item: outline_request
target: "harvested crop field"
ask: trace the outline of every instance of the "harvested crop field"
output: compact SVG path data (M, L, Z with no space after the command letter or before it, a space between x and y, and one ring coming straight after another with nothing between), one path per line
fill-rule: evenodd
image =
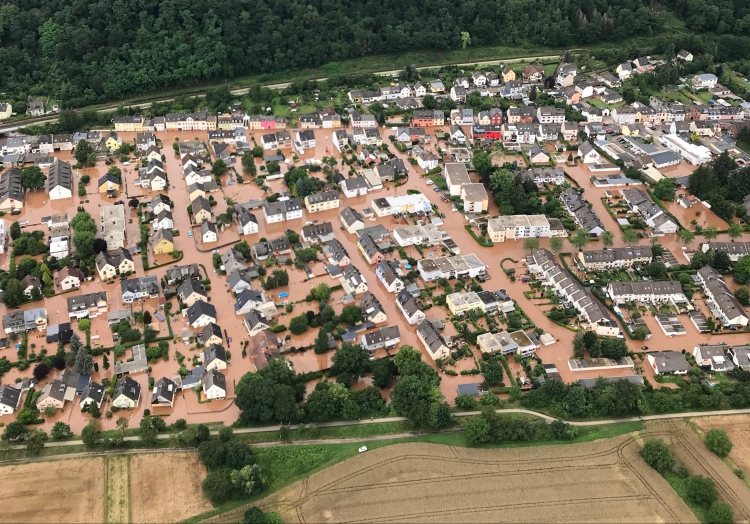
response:
M104 461L102 458L76 459L0 467L0 498L3 502L0 512L0 522L12 522L97 523L102 521L104 497Z
M418 443L400 444L376 449L343 462L267 497L257 504L265 511L278 511L285 523L298 522L589 522L696 522L696 517L665 481L639 457L640 446L635 436L629 435L583 444L502 449L470 449ZM210 520L236 523L245 507Z
M199 460L196 452L186 452L184 453L154 454L142 454L133 456L130 464L131 500L132 522L145 523L177 522L209 510L213 507L201 494L201 483L206 474L205 468Z
M693 419L693 422L705 433L712 429L721 429L726 432L733 444L733 448L729 455L730 460L743 470L746 476L750 476L750 415L731 415L733 416L707 417Z

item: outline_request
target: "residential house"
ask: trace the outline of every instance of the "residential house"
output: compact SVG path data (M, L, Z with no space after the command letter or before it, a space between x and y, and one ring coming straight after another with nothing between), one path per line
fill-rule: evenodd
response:
M203 284L196 280L191 279L187 279L177 288L177 294L180 301L188 307L190 307L198 300L202 300L207 301L207 294L203 285Z
M21 288L24 295L28 298L33 298L33 290L36 289L39 294L40 299L42 286L40 279L32 275L28 275L21 280Z
M128 274L135 271L135 265L131 253L127 249L120 247L115 250L111 255L105 252L101 252L96 256L95 261L96 266L101 279L106 280L112 279L118 274Z
M218 232L214 223L206 221L201 224L200 228L201 238L204 244L216 242L218 241Z
M0 211L6 212L10 212L23 209L24 201L24 195L25 191L21 181L21 169L14 167L7 170L0 175Z
M487 221L487 233L492 242L504 242L507 240L515 240L527 238L541 238L550 236L550 223L544 215L507 215L492 218Z
M112 397L112 405L113 405L120 409L132 409L138 407L140 401L141 389L140 384L129 376L123 376L116 384L114 393Z
M282 236L270 241L255 243L251 249L251 256L256 261L261 261L271 257L277 257L281 255L291 254L291 244L286 236Z
M400 334L398 326L385 326L373 332L362 335L361 340L361 346L371 352L383 348L393 348L400 343Z
M430 356L435 360L440 359L444 360L450 357L450 351L445 341L433 324L427 320L423 320L418 326L417 331L417 335Z
M540 65L529 65L523 69L522 74L523 81L526 83L541 83L544 79L545 74L544 71L544 67Z
M226 350L223 346L215 344L211 344L206 347L206 349L200 354L199 359L207 371L210 371L215 369L220 371L227 368L228 359Z
M375 324L386 322L387 316L382 306L376 297L371 292L367 291L362 296L360 301L363 319L367 322L371 322Z
M304 213L300 199L295 197L281 197L277 202L266 202L263 207L263 212L267 223L272 223L302 218Z
M222 399L226 398L227 389L226 384L226 378L217 369L212 369L203 376L201 380L201 384L203 392L207 399L212 400Z
M516 74L514 70L509 66L506 65L502 70L501 73L502 78L502 82L505 83L516 80Z
M695 89L711 89L715 87L719 79L713 74L700 74L693 77L691 81L692 87Z
M488 210L488 204L489 198L483 184L479 183L462 184L460 195L463 201L464 212L479 213Z
M452 196L460 196L462 185L471 184L472 182L465 164L461 163L446 163L444 166L444 177L451 195Z
M348 233L352 234L359 230L364 228L364 220L361 214L356 209L349 207L345 207L339 214L339 218Z
M707 297L707 304L714 315L725 327L734 328L747 326L750 319L740 304L725 283L722 276L714 269L710 266L706 266L698 271L697 276Z
M340 205L340 199L337 191L323 191L325 192L309 195L305 197L305 206L309 212L318 212L338 208Z
M209 303L202 300L196 300L193 305L187 309L187 316L189 324L194 328L203 327L213 322L215 323L217 316L215 307Z
M343 277L341 277L340 282L345 293L355 296L363 293L369 290L366 280L358 269L352 263L344 268L343 273Z
M82 295L73 296L66 299L69 318L75 317L79 319L87 317L94 318L100 314L108 310L108 303L107 296L105 291L101 291Z
M224 271L229 274L236 270L243 270L247 268L246 260L242 254L233 248L229 248L225 253L221 255L221 261Z
M583 161L585 164L600 163L601 157L599 153L593 146L590 142L584 142L579 145L577 154Z
M171 211L172 202L166 195L160 194L156 194L153 198L149 204L149 208L151 212L157 215L163 211Z
M81 398L79 404L80 408L83 409L92 404L95 404L99 409L101 406L105 395L105 391L102 385L96 382L89 380L89 381L84 388L81 394Z
M172 231L174 227L174 223L172 213L169 211L163 211L158 214L154 221L152 222L152 226L154 230L165 229Z
M210 323L205 326L201 332L198 337L199 343L205 346L209 346L213 344L219 345L223 344L222 330L216 323Z
M174 397L177 390L176 384L171 380L163 376L154 383L151 401L151 406L172 407L174 401Z
M22 333L35 330L40 331L46 330L47 326L47 314L45 308L32 308L32 309L7 313L2 318L2 325L6 334Z
M258 308L267 301L263 293L247 288L246 288L237 294L236 298L236 302L234 306L235 314L240 315L245 315L250 311Z
M72 395L70 399L66 398L66 396L68 389L65 383L58 379L55 379L43 387L40 395L36 402L36 406L37 410L42 411L49 407L56 409L63 409L66 400L74 400Z
M643 246L638 245L634 246L596 250L580 251L577 257L583 267L587 270L607 270L619 268L629 268L638 263L643 264L652 262L653 257L652 248L649 246Z
M17 409L20 404L21 395L22 391L12 386L5 384L7 385L0 386L0 416L13 413ZM2 105L0 105L0 110L2 110Z
M396 296L396 303L398 308L402 313L410 325L418 325L425 320L425 314L421 306L414 296L403 288Z
M314 224L309 224L303 227L300 235L302 239L307 242L324 244L329 242L334 238L333 225L329 222L324 222L322 223Z
M158 277L155 275L149 275L142 277L121 280L122 303L129 304L138 299L157 298L159 295L159 288Z
M654 370L654 374L666 375L664 374L675 375L684 375L688 373L690 366L683 354L677 351L661 351L657 352L652 352L647 354L648 361Z
M260 311L252 310L247 313L243 319L243 322L251 337L271 327L265 316Z
M57 200L67 198L72 198L73 177L71 165L67 162L56 159L56 161L50 166L46 182L46 190L50 197L50 200Z
M390 293L397 293L404 289L404 283L398 271L398 265L394 268L392 264L386 260L382 260L378 265L376 271L376 275Z
M199 196L192 200L190 206L192 213L194 222L199 224L203 222L208 221L212 218L212 214L210 202L204 196Z
M81 270L70 266L67 266L55 273L54 278L55 285L63 291L79 288L80 284L85 278Z
M165 274L165 278L168 285L173 285L187 279L201 279L202 276L197 264L187 264L185 265L175 265L168 268Z
M172 253L174 250L174 243L172 231L167 229L158 229L150 239L150 243L152 251L155 255L161 254Z
M725 372L732 369L728 364L726 356L724 352L725 345L705 345L701 344L694 347L692 354L697 365L706 371L721 372Z

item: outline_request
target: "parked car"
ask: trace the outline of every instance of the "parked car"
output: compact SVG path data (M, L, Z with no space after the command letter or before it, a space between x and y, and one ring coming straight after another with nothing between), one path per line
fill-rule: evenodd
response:
M430 179L429 178L426 182L427 185L433 185L434 183L435 182Z

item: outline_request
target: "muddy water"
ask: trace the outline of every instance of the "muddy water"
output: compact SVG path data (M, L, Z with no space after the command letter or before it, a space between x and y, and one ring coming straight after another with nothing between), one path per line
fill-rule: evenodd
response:
M196 227L192 227L194 237L189 236L188 197L179 159L170 147L175 137L192 141L196 136L207 142L206 132L180 132L156 133L164 144L165 166L170 184L166 192L173 201L175 226L182 233L174 238L175 248L185 254L179 264L196 263L204 267L211 282L210 301L217 309L217 322L233 341L224 343L232 356L226 373L228 389L228 399L201 403L193 391L178 393L173 408L153 408L153 412L165 415L167 423L183 418L191 422L234 422L240 412L233 402L235 385L246 372L255 370L253 363L242 355L243 342L249 339L241 317L234 313L234 300L224 278L214 273L211 257L213 248L223 252L228 248L217 246L243 239L252 245L262 237L270 239L283 235L288 228L298 233L307 221L331 221L339 239L383 306L388 317L386 324L400 326L401 342L422 350L425 362L433 363L416 337L415 328L405 323L392 295L383 288L371 267L360 256L356 243L357 237L338 230L338 210L306 214L302 219L267 225L258 209L259 234L239 237L233 227L221 233L217 243L202 245ZM405 193L407 189L421 190L447 216L443 227L458 245L462 254L476 253L487 266L492 279L483 285L485 289L506 289L535 323L553 334L558 341L537 351L544 363L555 363L563 379L568 381L595 376L620 376L632 373L628 370L582 373L570 371L566 361L572 354L573 332L550 323L544 315L545 306L537 306L522 295L529 287L520 281L510 282L499 266L499 260L509 256L519 261L516 272L523 273L525 269L521 262L527 254L520 242L501 243L489 248L480 247L464 229L465 219L458 213L451 213L450 205L442 202L420 176L424 171L409 164L406 157L391 146L391 151L405 160L409 173L409 180L399 188L388 187L364 197L343 198L342 205L362 209L369 206L372 198ZM21 218L37 225L42 216L64 211L72 218L80 204L98 221L101 206L112 204L113 200L98 194L95 181L110 168L100 161L97 166L79 172L91 176L87 197L51 202L44 193L29 194ZM266 292L267 299L278 301L279 293L287 292L290 303L297 302L289 315L281 306L279 322L288 325L291 318L308 310L318 311L318 303L304 301L311 288L323 282L333 287L339 283L326 274L324 261L309 264L316 276L312 281L292 266L284 266L290 277L290 285ZM645 319L654 334L646 343L651 349L688 349L700 342L716 341L717 337L699 335L686 316L683 321L688 331L687 337L667 338L651 318ZM226 209L225 196L239 203L264 196L263 190L251 183L224 185L214 197L218 203L213 209L215 217ZM580 168L569 168L570 173L586 190L585 194L608 229L617 233L619 228L600 202L603 191L592 187L587 173ZM152 364L151 377L174 376L179 368L174 354L178 351L189 361L201 351L180 342L171 342L169 360ZM287 356L299 373L330 368L332 353L320 355L307 351L291 353ZM78 406L69 403L64 410L46 421L42 428L49 430L56 421L63 420L79 433L89 417L81 414ZM112 286L95 279L82 285L80 293L107 290L110 311L122 309L119 280ZM305 152L301 160L320 159L327 155L340 156L331 145L332 130L316 130L317 148ZM150 199L155 192L135 186L137 165L124 166L119 161L128 195ZM142 385L141 406L130 413L118 413L130 418L130 427L136 426L150 403L147 373L132 376ZM442 376L441 392L452 402L459 384L481 382L481 376ZM106 323L106 314L92 320L92 345L112 346L111 332ZM52 324L67 320L66 294L44 300ZM127 247L138 243L137 217L133 211L127 210ZM176 310L170 320L175 337L186 331L196 332ZM299 347L312 344L318 331L309 328L304 334L291 337L290 346ZM674 234L661 240L682 262L681 245ZM2 378L3 383L11 383L18 377L31 376L31 369L21 372L14 368ZM369 226L381 224L390 229L403 224L386 217L365 224ZM475 367L474 359L461 359L454 368L459 371ZM149 300L133 308L157 312L157 300ZM112 378L113 366L105 372L99 356L100 370L93 379ZM433 306L427 316L448 319L446 310ZM282 180L269 182L272 193L287 190ZM332 294L331 303L340 312L342 291ZM150 264L169 262L171 257L149 255ZM699 218L713 224L717 217L705 209ZM101 420L105 429L114 429L116 417ZM369 376L352 385L357 389L372 383ZM148 270L161 279L168 266ZM32 334L29 342L37 345L36 351L46 344ZM520 364L510 361L514 377L522 372ZM7 349L0 353L12 360L16 359L15 350ZM644 342L627 341L632 350L639 351ZM138 275L144 274L140 257L134 257ZM8 254L0 255L0 267L8 268ZM729 342L748 341L747 335L735 335ZM648 379L653 377L647 365L638 361ZM453 325L446 324L446 335L456 334ZM123 140L134 140L134 133L121 133ZM415 249L407 248L408 256L420 258ZM159 336L167 334L167 325L161 323ZM437 154L433 131L433 143L425 147ZM427 249L425 253L440 255L440 249ZM496 205L490 202L490 214L497 214ZM381 134L386 138L392 131L381 128ZM72 156L67 152L58 155L68 161ZM261 290L260 282L254 281L251 288ZM259 144L262 132L255 132L254 137ZM541 239L542 246L548 246L549 239ZM375 357L385 356L385 351L377 351ZM618 233L614 245L622 245ZM399 259L396 251L388 257ZM55 347L47 347L49 353L54 353ZM475 350L477 361L482 356ZM284 153L291 159L291 150ZM124 193L117 199L126 200ZM311 381L308 391L315 387ZM236 167L241 169L238 157Z

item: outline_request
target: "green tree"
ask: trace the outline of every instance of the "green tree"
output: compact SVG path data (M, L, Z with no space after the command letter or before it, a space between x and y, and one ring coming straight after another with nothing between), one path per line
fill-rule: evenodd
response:
M227 167L224 161L220 159L218 159L213 163L211 171L214 176L218 178L226 174L227 170Z
M71 437L73 434L68 424L58 421L54 425L50 433L51 437L55 440L60 440Z
M10 227L10 236L12 240L16 240L20 237L22 233L20 225L18 221L13 221Z
M726 432L720 429L711 429L706 434L704 438L704 443L708 449L720 457L726 457L732 449L733 445Z
M293 318L292 319L289 325L289 328L292 334L299 335L303 333L307 330L308 326L308 319L305 313Z
M350 325L355 325L363 320L361 308L353 305L349 305L344 307L340 316L339 317L339 321Z
M422 105L424 109L432 110L437 109L439 105L434 96L428 93L422 100Z
M328 334L325 329L321 328L318 332L314 345L314 352L317 354L324 354L328 352Z
M388 387L391 383L393 379L398 373L398 369L395 363L388 357L375 360L371 365L373 373L373 384L379 388L383 389Z
M231 477L231 470L219 470L209 471L207 475L201 483L201 489L204 496L215 506L223 503L229 500L233 497L234 487Z
M717 501L712 504L706 515L706 524L733 524L733 510L732 506L726 503Z
M14 442L23 439L27 432L27 428L19 421L12 421L6 425L2 435L2 440L7 441Z
M101 443L101 433L99 419L93 418L89 422L83 429L81 434L82 440L87 449L92 449Z
M89 163L90 155L94 154L94 160L95 162L96 156L90 144L84 140L80 140L75 147L74 157L78 163L85 166L90 165L94 165Z
M750 290L745 286L740 286L735 290L734 294L738 301L744 306L750 306Z
M22 287L20 281L15 278L10 278L6 284L2 299L4 305L8 308L16 308L22 304L24 297Z
M369 362L370 353L360 345L353 345L345 342L341 347L337 349L332 358L331 374L337 377L338 382L348 385L354 380L358 379L367 369Z
M503 368L501 364L497 362L497 358L490 358L483 366L482 372L488 386L498 386L503 384Z
M655 186L653 190L654 196L660 200L665 201L674 201L676 196L676 192L675 185L672 179L665 177L660 180Z
M311 291L312 296L317 300L322 303L326 303L330 298L332 291L330 287L325 283L321 283Z
M21 173L21 182L24 187L29 190L35 190L43 188L47 177L43 173L39 167L31 166L23 169Z
M718 234L718 228L713 225L709 225L704 228L703 227L702 233L705 239L709 241L711 241L717 238Z
M241 163L242 163L243 171L250 176L255 176L257 172L257 169L255 164L254 157L251 151L247 151L243 153Z
M93 358L90 353L87 346L83 346L77 353L75 359L75 371L81 374L88 374L93 369L94 365Z
M738 260L735 264L734 271L734 279L738 284L743 285L750 283L750 255L745 255Z
M685 229L678 231L678 236L680 239L686 246L691 244L694 241L695 235L692 231Z
M154 447L158 440L158 433L157 426L154 422L156 417L148 416L144 416L141 421L138 433L139 439L142 444L147 447Z
M111 440L113 447L120 447L124 443L125 435L127 429L129 424L128 419L124 417L118 417L116 424L116 430L114 435Z
M634 229L630 228L625 228L622 233L622 241L630 246L634 243L637 243L639 238L637 233Z
M735 240L741 237L743 233L743 229L741 225L736 223L732 223L728 229L728 233L729 237L733 240Z
M641 455L648 465L658 472L663 474L672 470L675 465L675 459L673 453L664 440L658 439L653 439L645 442L641 451Z
M48 439L48 435L43 431L39 429L32 429L25 436L24 440L26 447L27 453L33 456L38 455L44 447L45 443Z
M698 475L688 477L686 481L686 494L689 500L698 505L708 508L718 499L718 495L714 481L711 478Z
M600 236L603 244L606 247L612 247L614 243L614 235L612 232L608 231L604 231Z
M480 150L476 151L472 160L476 172L482 176L488 176L492 172L493 168L492 160L489 154L484 151Z
M555 253L559 253L563 248L563 239L560 237L552 237L550 240L550 249Z
M540 242L538 238L531 237L529 238L524 239L523 244L524 249L529 250L530 252L540 248Z
M464 427L464 431L468 442L471 445L478 445L486 443L490 441L490 427L489 422L482 417L471 417Z
M577 228L574 233L569 239L572 244L579 249L583 249L587 245L590 243L591 239L589 233L585 229L581 228Z

